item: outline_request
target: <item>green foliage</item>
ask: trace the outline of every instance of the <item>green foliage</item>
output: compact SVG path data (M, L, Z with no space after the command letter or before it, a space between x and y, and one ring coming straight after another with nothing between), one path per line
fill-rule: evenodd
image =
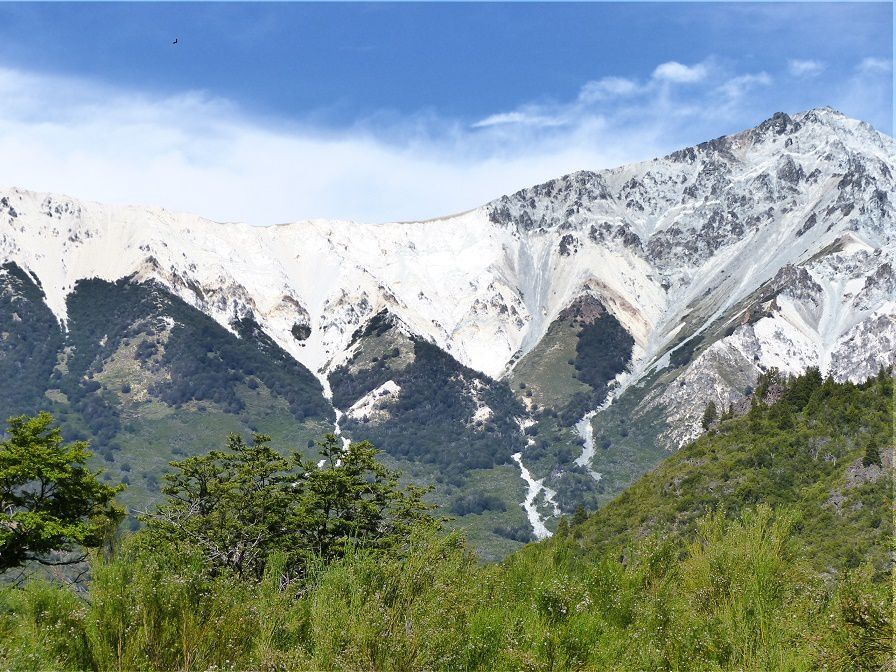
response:
M0 572L22 565L31 560L47 564L72 563L71 555L80 547L98 546L110 530L116 526L122 515L112 500L122 487L108 487L97 480L98 473L91 472L85 465L90 454L84 441L63 445L61 433L47 412L34 417L20 416L9 420L7 438L0 443ZM61 558L49 557L54 554L67 554Z
M450 510L453 514L460 516L475 514L480 514L484 511L506 511L506 505L503 500L498 497L479 492L474 492L456 498L452 503Z
M270 445L270 437L256 434L249 445L239 435L229 435L227 449L173 463L176 471L168 475L162 489L168 500L144 518L148 528L141 535L147 545L164 544L201 556L213 572L227 571L238 577L261 578L272 554L282 554L289 576L303 576L313 557L329 561L357 548L382 551L398 549L415 526L435 525L419 488L400 489L396 475L376 460L377 449L365 441L343 447L340 439L331 434L318 444L323 459L320 467L298 456L284 457Z
M704 430L707 430L715 421L718 417L717 407L714 401L710 401L706 407L701 421L701 425Z
M875 439L871 437L866 446L862 461L863 466L868 467L874 465L881 466L881 457L878 445Z
M244 403L237 393L238 386L254 376L287 401L295 418L300 421L307 417L330 418L332 413L322 395L322 388L311 372L293 359L249 319L240 320L234 325L241 338L236 338L219 324L154 283L135 283L127 279L112 283L93 279L80 281L67 300L70 323L69 344L74 351L69 366L71 372L83 375L93 366L117 350L123 340L143 335L151 337L141 343L135 355L138 360L146 362L155 356L155 364L169 371L170 375L152 389L153 394L168 404L177 406L191 400L215 402L233 414L244 410ZM159 336L167 328L166 319L174 322L164 343Z
M580 547L572 535L530 547L498 566L479 565L458 537L421 530L407 537L407 553L381 555L359 547L328 563L314 563L301 583L287 581L283 556L271 555L260 580L238 580L230 573L209 573L202 557L127 541L112 561L95 561L89 599L82 601L66 587L38 582L0 591L0 665L9 669L134 669L507 670L793 671L838 670L851 672L889 669L893 631L890 585L875 583L869 571L856 571L831 584L809 574L798 558L793 516L758 506L731 520L715 512L698 521L696 536L686 545L648 537L626 551L596 555Z
M783 387L786 383L786 377L776 368L772 368L760 374L758 378L756 387L753 398L757 402L764 402L770 390L774 387Z
M45 303L42 290L26 273L11 263L0 268L0 376L17 383L0 388L0 415L4 417L47 410L56 414L68 439L91 439L95 449L110 461L120 448L125 427L119 394L130 394L129 379L110 389L100 381L105 366L128 342L135 341L135 361L156 379L149 389L152 399L177 407L189 401L211 402L233 415L245 412L246 404L240 390L251 381L262 382L277 398L285 401L294 419L332 421L333 413L314 375L288 355L250 320L240 320L235 326L240 338L155 283L136 283L127 278L114 283L93 279L79 281L67 300L68 323L65 333Z
M849 574L838 584L831 600L831 626L828 631L819 633L818 642L825 668L849 672L894 670L894 648L896 644L896 630L894 632L892 583L874 583L868 566L860 570Z
M334 403L341 408L347 408L360 398L389 380L393 380L401 389L398 400L389 407L389 418L375 423L345 417L342 426L349 435L366 437L386 453L397 458L437 466L438 480L460 483L471 469L486 469L511 462L511 455L524 447L515 418L524 415L524 409L506 383L495 381L465 366L437 347L425 341L414 339L410 344L414 361L393 366L391 353L387 353L368 366L342 365L330 374ZM362 336L369 339L386 337L397 331L384 315L374 319ZM492 411L491 417L478 428L470 420L477 410L477 403L468 390L472 384L477 385L479 397ZM376 341L363 341L372 349Z
M799 516L799 535L806 559L819 571L844 571L869 560L880 574L887 571L893 530L891 479L882 471L866 472L861 469L869 445L893 445L893 380L887 372L860 385L824 381L812 370L803 376L787 381L774 372L760 380L757 392L774 390L780 400L770 405L757 400L748 415L718 423L713 434L704 436L672 456L597 513L585 526L583 543L601 548L624 546L646 532L682 537L693 533L696 519L717 508L734 513L761 503L789 507Z
M2 418L45 410L54 414L66 440L89 440L94 454L90 466L104 465L106 483L128 482L120 501L140 510L159 497L158 486L170 460L215 449L215 435L228 431L262 431L299 446L332 426L333 412L315 376L281 349L249 319L234 324L239 338L156 283L137 283L127 279L113 283L95 279L80 281L67 298L67 323L65 332L45 303L43 292L33 278L11 263L0 267L0 377L12 383L0 387L0 414Z
M557 409L559 422L564 426L570 427L580 420L585 414L601 405L605 400L609 391L609 383L624 370L630 360L634 341L618 320L612 314L606 313L590 322L582 322L579 330L576 335L575 377L590 388L587 392L579 391L573 394L568 402L561 408Z
M63 332L55 317L44 302L44 293L34 280L12 262L0 265L0 379L6 382L0 386L0 417L4 418L25 413L34 414L46 407L44 395L59 352L62 348Z
M631 336L613 315L606 313L591 322L584 323L579 331L574 364L579 379L588 384L596 393L598 397L605 396L606 385L618 374L624 370L630 359L634 341Z
M308 638L304 644L307 656L317 669L366 669L385 670L462 669L466 629L465 624L475 610L477 585L463 578L476 576L479 569L473 556L456 536L441 538L429 534L413 538L413 551L404 558L378 558L366 552L355 552L326 569L303 600L308 606Z

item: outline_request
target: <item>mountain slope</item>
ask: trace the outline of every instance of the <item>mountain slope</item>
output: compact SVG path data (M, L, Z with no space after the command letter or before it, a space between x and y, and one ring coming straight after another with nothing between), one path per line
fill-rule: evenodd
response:
M771 367L796 374L813 365L836 380L861 381L894 361L896 349L896 216L894 210L896 142L867 125L826 108L789 116L781 113L748 130L650 161L599 172L579 172L509 195L461 215L431 221L374 225L317 220L272 227L224 224L154 208L114 207L15 189L0 190L0 262L6 263L6 297L27 295L28 327L11 297L2 304L6 338L0 368L31 380L44 378L60 340L80 332L72 298L88 280L150 288L218 326L215 343L251 341L282 372L260 388L286 405L279 427L306 402L315 408L313 426L324 429L338 410L348 436L375 439L416 478L443 487L435 496L459 502L472 493L500 499L505 510L487 523L467 521L518 536L522 503L531 529L545 535L556 523L556 513L607 501L667 453L699 435L704 408L711 401L722 409L745 404L760 375ZM185 345L180 360L156 361L152 386L166 411L197 412L197 390L222 383L219 409L233 428L270 430L249 414L247 364L224 369ZM115 423L92 427L71 421L107 451L121 431ZM139 301L131 317L164 335L163 316ZM48 385L30 384L33 400L79 404ZM95 327L79 346L84 353L99 353L109 335ZM123 395L109 393L90 403L116 407ZM401 327L376 333L382 315ZM428 460L440 440L448 447L440 459ZM397 417L418 419L415 435ZM17 412L16 401L7 398L0 412ZM429 423L433 408L445 419Z
M894 444L893 430L894 392L892 372L885 372L859 385L822 380L816 369L785 382L776 372L764 375L754 403L746 416L722 420L706 435L674 454L574 530L581 546L598 553L631 545L652 532L664 537L686 537L693 534L696 519L717 509L731 516L762 503L798 513L797 537L802 547L801 554L820 571L841 571L868 562L882 575L892 567ZM759 401L759 394L771 403Z
M123 496L125 503L141 507L158 493L158 484L170 461L177 456L202 453L219 446L227 430L243 432L263 428L305 451L309 441L332 427L334 414L314 376L277 346L248 319L234 325L240 339L154 282L80 280L67 299L67 327L64 331L45 305L39 285L12 262L0 271L0 300L6 309L0 312L0 369L13 384L4 386L0 406L5 416L50 409L58 418L68 438L88 438L106 470L105 479L124 481L130 486Z
M815 110L793 118L780 114L752 130L681 151L661 159L598 173L577 173L501 199L469 213L441 220L377 225L319 221L264 228L218 223L155 209L111 208L60 197L8 190L0 200L4 219L1 252L40 276L55 315L65 318L65 296L78 278L98 277L113 280L135 273L158 280L224 324L251 311L265 330L307 367L317 372L341 355L357 327L385 307L466 365L495 377L515 357L531 350L561 311L583 292L600 295L643 350L637 360L651 362L675 340L680 323L699 319L701 325L746 297L788 264L804 263L833 244L853 253L892 246L893 140L830 110ZM311 327L307 339L299 340L291 333L295 325ZM822 329L830 341L843 330Z

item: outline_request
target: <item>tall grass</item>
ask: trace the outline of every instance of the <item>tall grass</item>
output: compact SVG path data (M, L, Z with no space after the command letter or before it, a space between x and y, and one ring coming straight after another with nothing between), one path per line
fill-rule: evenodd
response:
M95 559L89 592L82 598L66 587L38 581L0 591L0 666L13 670L59 669L118 670L298 669L305 670L746 670L893 670L892 586L873 582L871 571L858 571L834 580L821 578L806 570L792 541L793 517L760 507L731 520L716 512L701 519L696 537L685 548L651 538L618 554L595 556L582 549L573 537L535 546L497 566L481 566L459 537L422 533L412 539L410 551L392 557L357 549L333 564L313 566L302 584L286 584L278 556L271 558L261 583L241 582L226 574L211 575L196 558L175 556L163 548L148 549L132 538L108 561Z

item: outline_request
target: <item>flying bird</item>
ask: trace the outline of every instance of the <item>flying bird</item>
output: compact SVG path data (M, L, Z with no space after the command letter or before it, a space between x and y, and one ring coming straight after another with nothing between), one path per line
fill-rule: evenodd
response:
M179 38L175 38L175 40L171 43L174 44L178 44Z

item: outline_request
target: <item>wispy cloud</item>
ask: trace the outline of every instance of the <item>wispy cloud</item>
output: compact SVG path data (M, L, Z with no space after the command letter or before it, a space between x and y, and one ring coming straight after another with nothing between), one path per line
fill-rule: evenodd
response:
M675 61L670 61L657 66L652 75L655 80L672 82L677 83L694 83L699 82L705 79L707 75L707 66L703 63L692 66L688 66Z
M531 102L467 122L430 113L397 118L384 116L364 119L343 130L323 129L313 124L253 118L232 102L192 90L170 97L117 89L82 80L0 68L0 185L59 192L108 202L163 205L171 209L191 211L223 221L242 220L261 225L316 216L376 221L419 219L475 207L505 193L579 169L599 169L659 156L677 148L753 125L780 108L792 111L829 103L869 119L893 102L885 97L890 62L869 57L854 66L854 78L830 95L793 99L778 73L738 71L733 65L709 60L688 64L669 61L646 70L641 77L605 76L585 83L566 100ZM879 89L882 94L872 100L867 91Z
M862 73L869 74L889 73L892 69L892 60L872 57L865 57L856 68Z
M763 71L758 73L750 73L733 77L721 84L719 88L729 99L736 100L748 93L755 87L771 85L773 80L769 74Z
M791 75L795 77L814 77L820 75L825 69L825 64L818 60L804 59L792 59L788 61L788 70Z
M617 77L606 77L585 83L574 98L569 101L529 104L514 110L492 115L473 124L474 129L498 125L523 127L536 125L575 128L598 125L615 136L600 138L612 145L628 131L637 128L646 136L655 137L682 138L684 126L709 127L713 121L746 119L749 110L755 108L755 102L748 98L758 89L771 86L775 80L765 71L738 74L708 60L689 65L671 61L656 66L648 77L641 79Z
M565 123L562 118L554 117L541 114L534 112L530 113L523 110L513 112L496 114L488 116L484 119L473 124L473 128L483 128L508 124L519 124L542 127L560 126Z
M535 104L529 103L514 110L491 115L471 125L475 129L501 125L537 126L546 127L579 126L599 120L603 123L608 112L638 101L646 118L650 116L653 106L667 103L674 94L668 87L673 84L695 84L705 79L710 70L706 62L688 66L674 61L659 64L648 79L641 80L616 76L609 76L587 82L580 88L576 97L568 101Z
M610 76L586 83L580 90L578 100L583 103L589 103L631 96L643 91L644 87L633 80L627 78Z

